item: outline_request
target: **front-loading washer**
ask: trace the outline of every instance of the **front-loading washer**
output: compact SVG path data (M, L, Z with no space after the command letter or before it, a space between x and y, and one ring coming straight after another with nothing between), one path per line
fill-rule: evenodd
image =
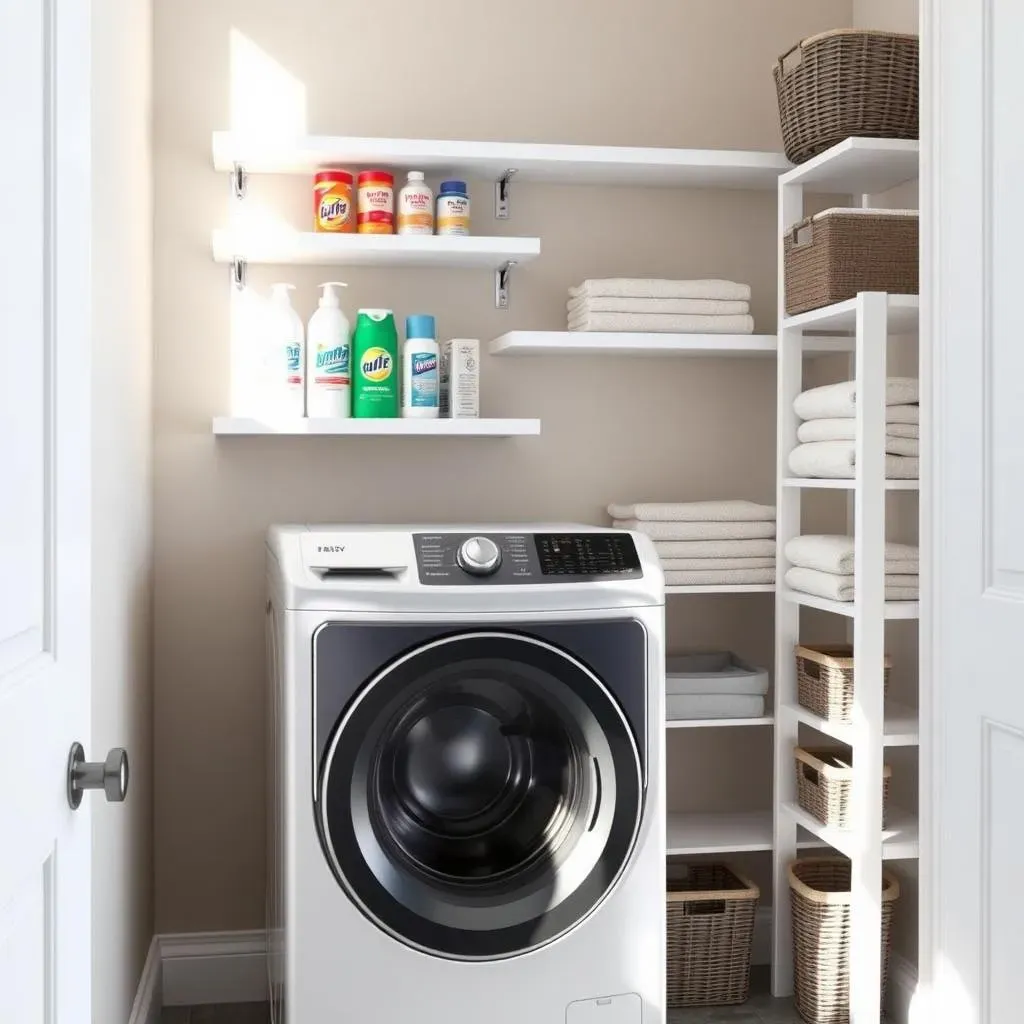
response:
M477 527L274 526L268 537L269 782L268 833L268 950L275 1023L344 1021L524 1024L662 1024L665 999L664 581L653 546L641 535L595 527L520 525Z

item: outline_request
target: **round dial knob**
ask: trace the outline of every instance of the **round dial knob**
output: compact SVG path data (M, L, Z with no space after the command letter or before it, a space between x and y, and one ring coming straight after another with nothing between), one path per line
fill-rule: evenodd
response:
M501 563L501 550L495 542L485 537L471 537L460 546L457 557L458 563L463 570L474 575L489 575L497 571Z

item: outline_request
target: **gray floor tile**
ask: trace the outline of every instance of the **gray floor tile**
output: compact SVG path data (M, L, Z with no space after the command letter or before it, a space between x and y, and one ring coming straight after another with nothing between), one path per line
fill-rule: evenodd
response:
M188 1024L269 1024L270 1020L269 1003L240 1003L236 1004L213 1005L194 1007Z

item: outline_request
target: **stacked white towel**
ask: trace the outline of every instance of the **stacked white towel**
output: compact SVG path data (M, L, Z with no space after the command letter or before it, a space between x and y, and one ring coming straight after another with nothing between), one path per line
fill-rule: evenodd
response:
M729 652L709 652L670 656L666 659L666 717L671 720L686 719L731 718L740 719L759 718L765 715L765 698L768 691L769 677L768 671L751 665Z
M798 477L831 478L852 478L855 474L857 392L854 380L807 390L794 401L794 409L803 421L796 432L799 443L791 452L788 461L791 472ZM917 479L919 475L919 391L917 378L889 377L886 386L886 424L885 447L886 477L894 479Z
M753 332L753 321L749 313L750 286L723 280L619 279L587 280L577 287L570 288L567 309L569 330L595 332L638 332L748 334Z
M788 541L784 550L787 561L790 565L785 574L786 583L791 589L832 600L848 602L855 598L854 558L855 548L854 537L838 535L804 535ZM919 595L919 551L917 546L889 542L885 546L885 601L917 600Z
M653 502L609 505L608 510L615 527L639 531L651 537L660 558L667 586L715 586L775 583L775 507L744 500L721 500L682 503Z

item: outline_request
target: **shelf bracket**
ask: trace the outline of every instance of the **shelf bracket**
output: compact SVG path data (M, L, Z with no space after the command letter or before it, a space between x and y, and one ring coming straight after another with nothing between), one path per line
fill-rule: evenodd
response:
M246 285L246 281L247 263L245 259L237 256L232 259L230 269L232 286L239 290L243 290Z
M245 197L247 189L247 175L245 169L241 164L236 162L233 166L231 181L234 198L240 200Z
M495 218L502 220L508 219L510 215L510 180L518 171L514 168L509 168L504 173L495 183Z
M495 270L494 282L495 286L495 305L497 309L507 310L509 303L509 280L512 268L518 263L514 260L509 260Z

